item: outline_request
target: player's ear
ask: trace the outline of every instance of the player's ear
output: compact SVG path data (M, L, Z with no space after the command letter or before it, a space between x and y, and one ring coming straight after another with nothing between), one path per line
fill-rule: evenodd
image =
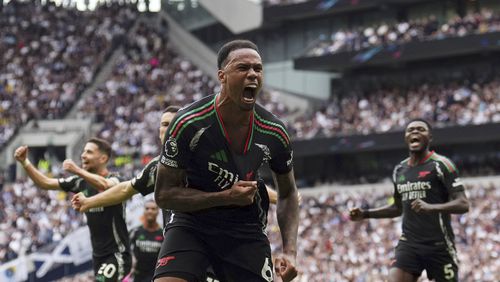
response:
M110 157L105 154L101 154L100 159L101 163L107 163L109 159L109 158Z
M224 83L226 79L226 77L224 71L219 69L217 74L218 76L218 80L222 83Z

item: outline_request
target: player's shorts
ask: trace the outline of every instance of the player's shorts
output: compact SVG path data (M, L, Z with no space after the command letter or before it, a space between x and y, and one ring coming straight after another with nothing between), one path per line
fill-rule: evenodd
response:
M268 282L273 281L273 271L270 246L267 239L246 240L219 234L213 235L201 234L195 230L183 227L172 227L166 230L155 272L155 279L161 277L177 277L191 282L208 281L216 281L211 277L207 277L207 267L211 265L219 282L230 282L234 281L243 282Z
M95 277L95 281L103 282L120 281L130 272L131 268L131 257L129 253L122 253L118 252L111 255L103 257L93 257L93 268Z
M428 278L439 282L444 281L458 281L458 262L455 247L448 248L445 243L438 245L432 245L412 244L400 240L396 248L396 256L395 261L392 266L399 268L418 277L425 268Z

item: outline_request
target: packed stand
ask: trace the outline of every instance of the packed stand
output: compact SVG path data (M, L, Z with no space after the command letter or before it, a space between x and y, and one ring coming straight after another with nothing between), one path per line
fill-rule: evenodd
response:
M83 117L94 117L94 121L104 124L98 135L111 143L114 152L117 156L114 161L114 165L118 167L127 166L129 172L134 166L141 167L160 152L158 129L162 111L169 105L176 105L183 106L203 97L217 92L217 83L211 79L188 61L177 55L171 48L164 31L159 31L141 24L134 33L129 34L124 54L116 64L110 78L92 95L79 103L79 114ZM142 159L142 164L134 164L134 160Z
M359 222L353 222L348 219L347 211L354 206L377 207L387 204L390 199L390 193L379 191L339 191L304 198L300 210L300 217L297 264L299 268L300 275L297 281L301 282L330 281L342 282L353 281L385 281L388 276L391 261L394 257L394 250L401 232L401 218L393 219L366 220ZM500 274L500 210L500 187L493 184L485 186L476 184L467 188L467 193L473 208L466 214L452 216L452 224L454 229L459 261L459 273L460 281L475 281L490 282L497 281ZM268 231L273 253L281 249L281 239L275 216L270 216ZM275 215L274 208L269 215ZM429 281L423 278L418 281Z
M473 83L469 85L457 83L432 85L426 84L415 86L405 89L398 87L390 89L380 89L366 95L356 92L350 93L342 98L335 99L315 112L299 117L289 125L291 133L298 139L308 139L322 137L329 137L342 135L379 133L402 129L410 118L424 118L430 121L436 127L441 127L453 125L473 125L500 122L500 77L496 76L492 81L483 83Z
M393 24L389 24L383 23L378 26L360 27L356 29L341 29L331 34L329 39L325 35L321 35L317 44L308 51L306 56L319 56L341 52L347 52L356 51L371 47L399 44L404 44L409 42L420 41L438 40L450 37L460 37L472 34L479 34L500 31L500 12L483 8L480 13L470 13L463 17L455 16L441 24L434 15L426 18L406 21Z
M79 227L85 226L82 215L72 209L70 199L66 193L57 191L45 191L36 187L30 179L26 181L20 181L10 184L5 184L3 188L0 192L0 263L4 263L18 257L19 255L32 253L49 244L61 241L64 237Z
M134 12L130 9L113 6L107 7L103 6L92 12L82 12L72 9L58 7L53 4L42 5L29 1L24 2L10 1L0 13L0 64L2 68L0 75L0 148L16 133L17 129L31 119L50 119L63 118L73 104L78 98L80 93L91 81L102 63L106 60L107 56L134 21Z

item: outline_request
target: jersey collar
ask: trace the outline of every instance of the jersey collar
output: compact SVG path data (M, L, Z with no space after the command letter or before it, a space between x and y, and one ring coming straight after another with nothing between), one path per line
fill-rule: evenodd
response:
M222 133L225 138L229 144L231 144L231 140L228 134L223 121L217 105L217 101L219 100L220 92L215 96L214 102L214 106L216 113L217 120ZM251 146L253 137L254 125L254 119L255 107L251 114L249 124L249 129L248 131L244 149L243 154L246 154L249 150Z

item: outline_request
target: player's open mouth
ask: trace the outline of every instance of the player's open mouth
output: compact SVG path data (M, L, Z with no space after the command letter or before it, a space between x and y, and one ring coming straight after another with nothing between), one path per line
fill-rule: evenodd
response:
M244 88L243 93L243 98L244 102L249 103L254 103L257 92L257 85L251 84L253 85L248 85Z
M416 146L420 145L420 138L416 137L411 137L409 140L409 144L412 146Z

